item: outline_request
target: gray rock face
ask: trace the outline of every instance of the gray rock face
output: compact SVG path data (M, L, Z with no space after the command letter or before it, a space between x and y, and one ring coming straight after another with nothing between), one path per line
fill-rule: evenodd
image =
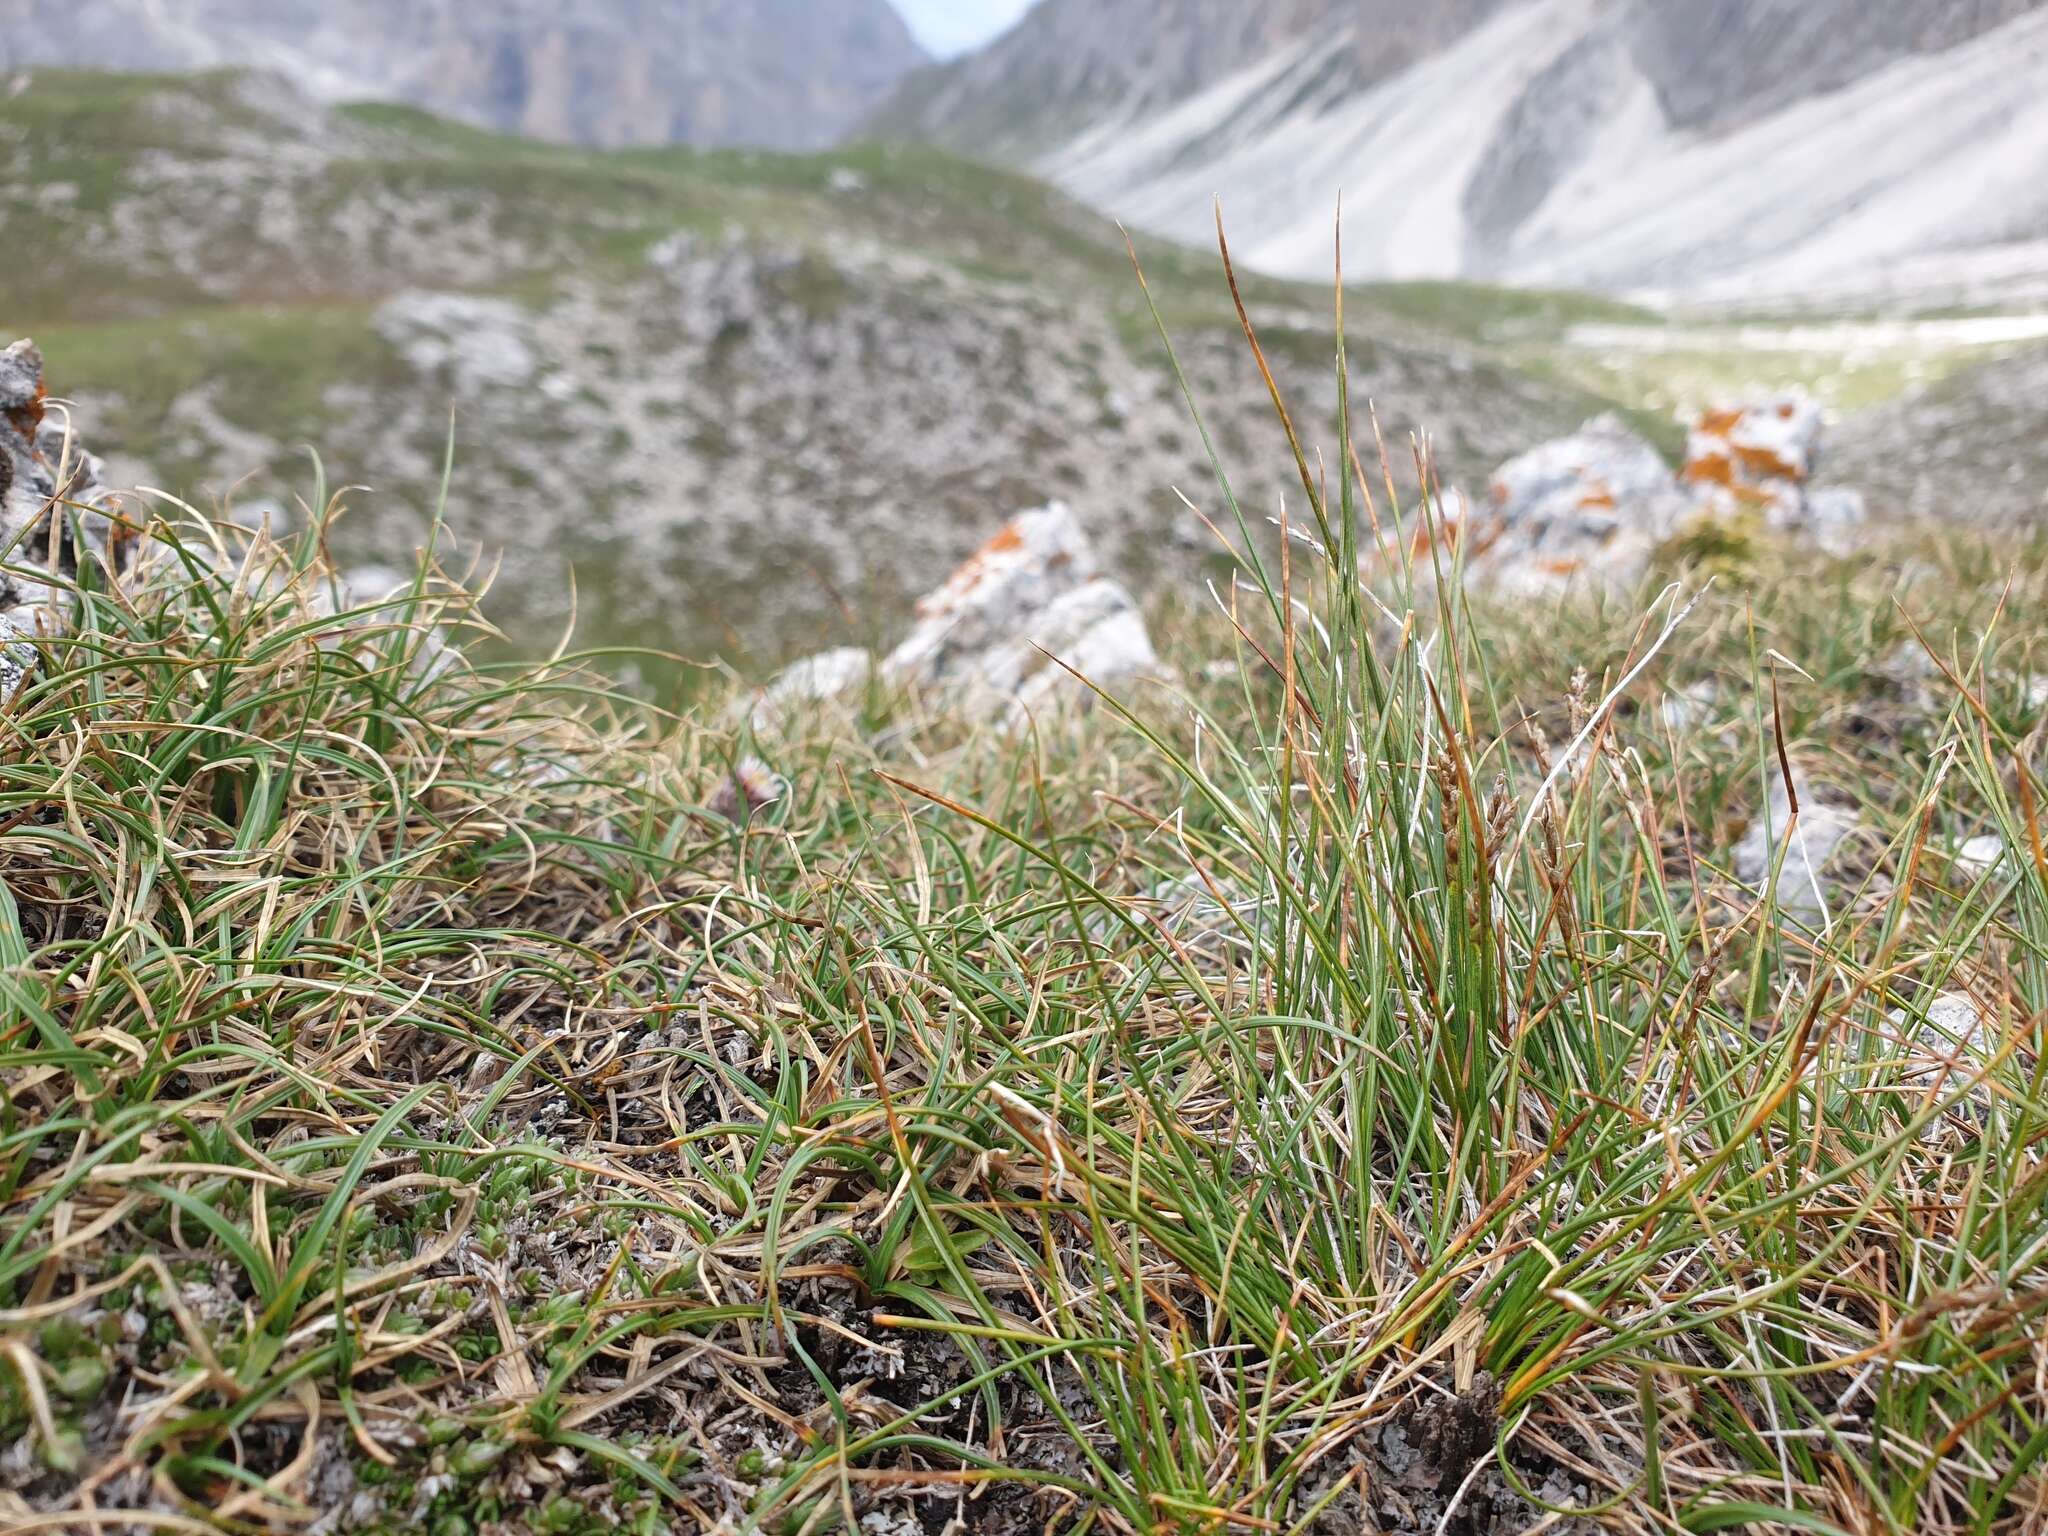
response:
M246 65L280 71L324 99L393 99L530 137L607 146L669 143L805 148L831 143L925 57L886 0L512 0L0 0L0 72L55 65L159 71Z
M1670 119L1679 127L1712 131L1807 97L1839 88L1900 57L1948 50L2040 7L2044 0L1862 0L1833 4L1807 0L1685 0L1681 3L1644 3L1633 6L1630 31L1634 50Z
M1044 0L1037 13L982 54L913 76L871 122L876 130L1026 163L1088 201L1152 231L1199 245L1210 235L1215 200L1234 212L1245 265L1302 280L1328 277L1332 205L1344 188L1346 269L1360 276L1472 278L1533 285L1719 296L1879 291L1901 280L1938 286L1995 268L2003 247L2048 236L2048 198L2034 173L2048 112L2048 0L1295 0L1261 7L1232 0Z
M71 619L71 601L62 579L76 574L81 559L92 553L112 558L111 525L104 515L111 499L101 482L101 466L75 443L63 423L46 414L42 356L31 341L18 341L0 352L0 559L8 569L0 572L0 701L12 696L36 661L35 641L61 635ZM75 519L86 548L75 545L69 524Z
M1600 123L1624 103L1631 80L1624 27L1610 20L1565 50L1516 100L1463 192L1473 264L1483 268L1496 262L1515 231L1538 212L1551 190L1584 161Z

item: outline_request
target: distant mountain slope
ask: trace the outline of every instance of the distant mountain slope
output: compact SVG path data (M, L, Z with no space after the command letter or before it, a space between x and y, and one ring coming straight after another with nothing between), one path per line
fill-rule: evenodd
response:
M1363 275L1444 277L1736 295L1878 282L1887 266L2048 235L2048 0L1463 0L1420 8L1397 0L1293 0L1219 33L1227 0L1046 0L1026 23L980 55L913 76L871 122L875 130L1018 159L1106 210L1167 235L1203 240L1219 196L1250 262L1295 277L1326 271L1336 196L1345 197L1347 266Z
M1362 0L1270 0L1262 5L1236 0L1042 0L1015 28L985 51L913 75L868 126L883 136L924 138L1011 157L1057 148L1073 134L1101 123L1166 109L1284 47L1320 39L1317 57L1327 88L1368 86L1431 54L1510 0Z
M814 149L834 141L925 56L887 0L510 0L0 0L0 72L50 65L155 71L247 65L281 72L319 97L402 101L490 127L552 140L610 147L668 142Z

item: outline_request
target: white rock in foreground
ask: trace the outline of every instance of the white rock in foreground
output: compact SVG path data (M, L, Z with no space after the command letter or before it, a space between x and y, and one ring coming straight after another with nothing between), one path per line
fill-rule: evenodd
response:
M1795 824L1790 799L1782 782L1774 782L1769 802L1734 852L1735 872L1740 880L1760 890L1769 882L1774 867L1778 869L1776 900L1782 914L1811 926L1828 915L1831 886L1826 871L1843 845L1862 825L1855 811L1822 803L1803 779L1799 785L1799 812Z
M1997 834L1985 834L1969 839L1956 848L1952 856L1952 869L1960 880L1971 883L1991 874L2004 862L2008 851L2005 841Z

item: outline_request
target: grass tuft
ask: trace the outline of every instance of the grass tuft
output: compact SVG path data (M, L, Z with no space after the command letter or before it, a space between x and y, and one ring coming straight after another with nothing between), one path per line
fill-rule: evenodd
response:
M1922 534L1844 562L1788 551L1706 589L1683 550L1666 592L1502 610L1409 560L1419 508L1393 507L1346 399L1332 446L1297 439L1303 494L1274 541L1219 466L1213 513L1234 553L1229 583L1161 625L1186 684L990 736L910 700L763 744L745 740L739 689L674 719L623 698L589 656L497 665L478 582L423 555L408 585L366 603L340 591L322 556L331 505L291 542L164 508L141 568L82 577L76 624L0 718L0 1510L9 1525L473 1530L932 1529L1158 1532L1520 1529L1554 1518L1628 1530L2023 1531L2042 1509L2048 1264L2041 1031L2048 1012L2048 859L2042 848L2045 552ZM1731 850L1786 775L1854 821L1815 913L1784 874L1745 884ZM788 785L775 799L728 789L752 753ZM1985 832L2006 849L1986 873L1953 852Z

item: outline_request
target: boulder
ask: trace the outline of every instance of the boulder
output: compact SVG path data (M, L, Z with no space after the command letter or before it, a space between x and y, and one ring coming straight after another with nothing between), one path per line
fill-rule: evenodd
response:
M1698 511L1715 516L1760 515L1766 527L1806 534L1831 553L1846 554L1853 549L1856 532L1868 519L1863 495L1845 487L1816 487L1813 482L1820 466L1825 423L1821 405L1796 389L1748 406L1703 413L1691 427L1682 477Z
M1824 422L1820 406L1804 393L1791 392L1754 405L1704 413L1690 430L1683 479L1702 505L1714 511L1762 510L1771 526L1785 526L1803 522L1807 486L1817 465Z
M1652 445L1612 414L1596 418L1571 435L1545 444L1501 466L1491 479L1488 508L1469 519L1467 569L1489 584L1512 590L1537 590L1565 585L1579 577L1629 587L1642 575L1656 546L1675 532L1691 505L1670 468Z
M1811 485L1820 457L1823 415L1817 403L1795 391L1752 406L1705 413L1690 430L1685 467L1674 475L1655 448L1612 414L1596 418L1568 437L1550 441L1501 466L1491 479L1489 508L1473 516L1456 495L1446 496L1444 525L1467 544L1467 571L1486 584L1507 591L1544 591L1585 579L1625 589L1641 578L1659 544L1714 519L1758 518L1766 528L1798 532L1835 554L1847 554L1868 515L1862 496L1852 489Z
M1762 891L1777 868L1776 903L1784 915L1812 927L1828 917L1832 885L1828 873L1844 846L1862 825L1855 811L1823 802L1803 778L1798 785L1799 813L1795 824L1790 799L1783 783L1775 780L1765 810L1755 819L1734 854L1735 873L1745 884Z
M13 695L36 660L35 641L63 634L73 613L67 579L76 575L81 559L93 554L112 566L124 551L99 460L81 450L64 420L47 414L42 354L26 339L0 350L0 566L0 694L0 702ZM83 549L72 538L74 521L82 537Z
M1014 723L1063 696L1086 697L1092 685L1113 690L1160 669L1138 604L1127 588L1103 574L1091 545L1070 507L1058 503L1019 515L916 606L912 631L879 660L857 647L827 651L798 662L778 675L757 700L752 721L757 731L775 731L798 710L844 699L874 678L893 688L935 696L971 716Z

